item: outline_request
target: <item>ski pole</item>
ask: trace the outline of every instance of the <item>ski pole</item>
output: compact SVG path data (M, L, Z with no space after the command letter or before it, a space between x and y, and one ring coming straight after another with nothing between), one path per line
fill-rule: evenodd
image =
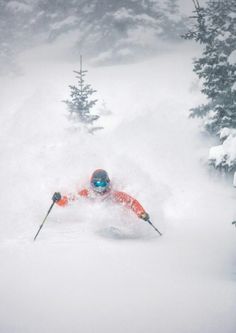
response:
M150 220L147 220L147 222L159 233L160 237L162 234L152 223Z
M53 201L53 202L50 207L45 217L38 230L34 238L34 242L35 241L37 237L45 222L55 203L57 201Z

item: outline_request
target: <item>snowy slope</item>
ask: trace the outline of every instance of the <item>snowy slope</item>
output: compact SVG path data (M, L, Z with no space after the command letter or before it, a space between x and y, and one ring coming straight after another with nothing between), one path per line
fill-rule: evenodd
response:
M133 65L97 68L89 68L88 80L98 92L98 98L104 99L113 115L101 118L101 123L106 129L93 136L71 132L62 100L68 97L68 85L74 81L73 71L78 65L59 62L56 56L58 50L51 48L38 48L22 56L21 62L25 72L25 76L1 78L1 183L0 261L1 265L0 284L0 332L46 332L76 332L183 333L235 333L235 257L233 253L236 235L230 223L235 216L235 190L223 182L211 177L203 166L210 143L201 138L196 122L187 118L188 109L198 103L201 98L198 92L191 87L193 78L191 60L195 50L186 45L184 50L180 47L151 60ZM77 186L84 186L93 170L99 167L107 169L114 182L114 186L131 194L141 202L150 214L153 222L165 234L161 238L147 225L119 207L82 201L64 209L55 206L36 243L31 241L51 203L51 196L54 191L74 191ZM119 228L120 234L114 233L114 228Z

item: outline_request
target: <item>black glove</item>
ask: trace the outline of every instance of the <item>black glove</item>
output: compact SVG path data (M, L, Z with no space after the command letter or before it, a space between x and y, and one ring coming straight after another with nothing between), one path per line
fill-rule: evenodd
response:
M57 202L61 200L61 194L58 192L56 192L54 193L52 198L53 202Z
M138 216L145 221L148 221L150 218L149 214L145 212L144 212Z

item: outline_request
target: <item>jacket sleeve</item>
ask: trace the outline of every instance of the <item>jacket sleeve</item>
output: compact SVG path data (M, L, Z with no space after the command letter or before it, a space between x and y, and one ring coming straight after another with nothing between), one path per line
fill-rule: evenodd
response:
M82 197L88 197L89 193L90 192L86 189L84 189L80 191L76 194L63 195L61 199L57 202L58 205L63 207L67 206L69 202L72 202L77 200L79 196Z
M134 211L134 212L138 217L143 213L145 213L145 210L139 202L135 199L129 195L123 192L118 191L114 191L116 192L113 192L113 197L115 201L120 203L124 205Z

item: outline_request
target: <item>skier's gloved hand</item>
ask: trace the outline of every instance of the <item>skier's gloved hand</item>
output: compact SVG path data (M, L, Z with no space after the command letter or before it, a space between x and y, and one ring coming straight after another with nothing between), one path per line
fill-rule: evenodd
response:
M148 221L150 218L149 214L145 212L142 213L138 216L145 221Z
M57 202L61 200L61 194L58 192L56 192L54 193L52 198L53 202Z

